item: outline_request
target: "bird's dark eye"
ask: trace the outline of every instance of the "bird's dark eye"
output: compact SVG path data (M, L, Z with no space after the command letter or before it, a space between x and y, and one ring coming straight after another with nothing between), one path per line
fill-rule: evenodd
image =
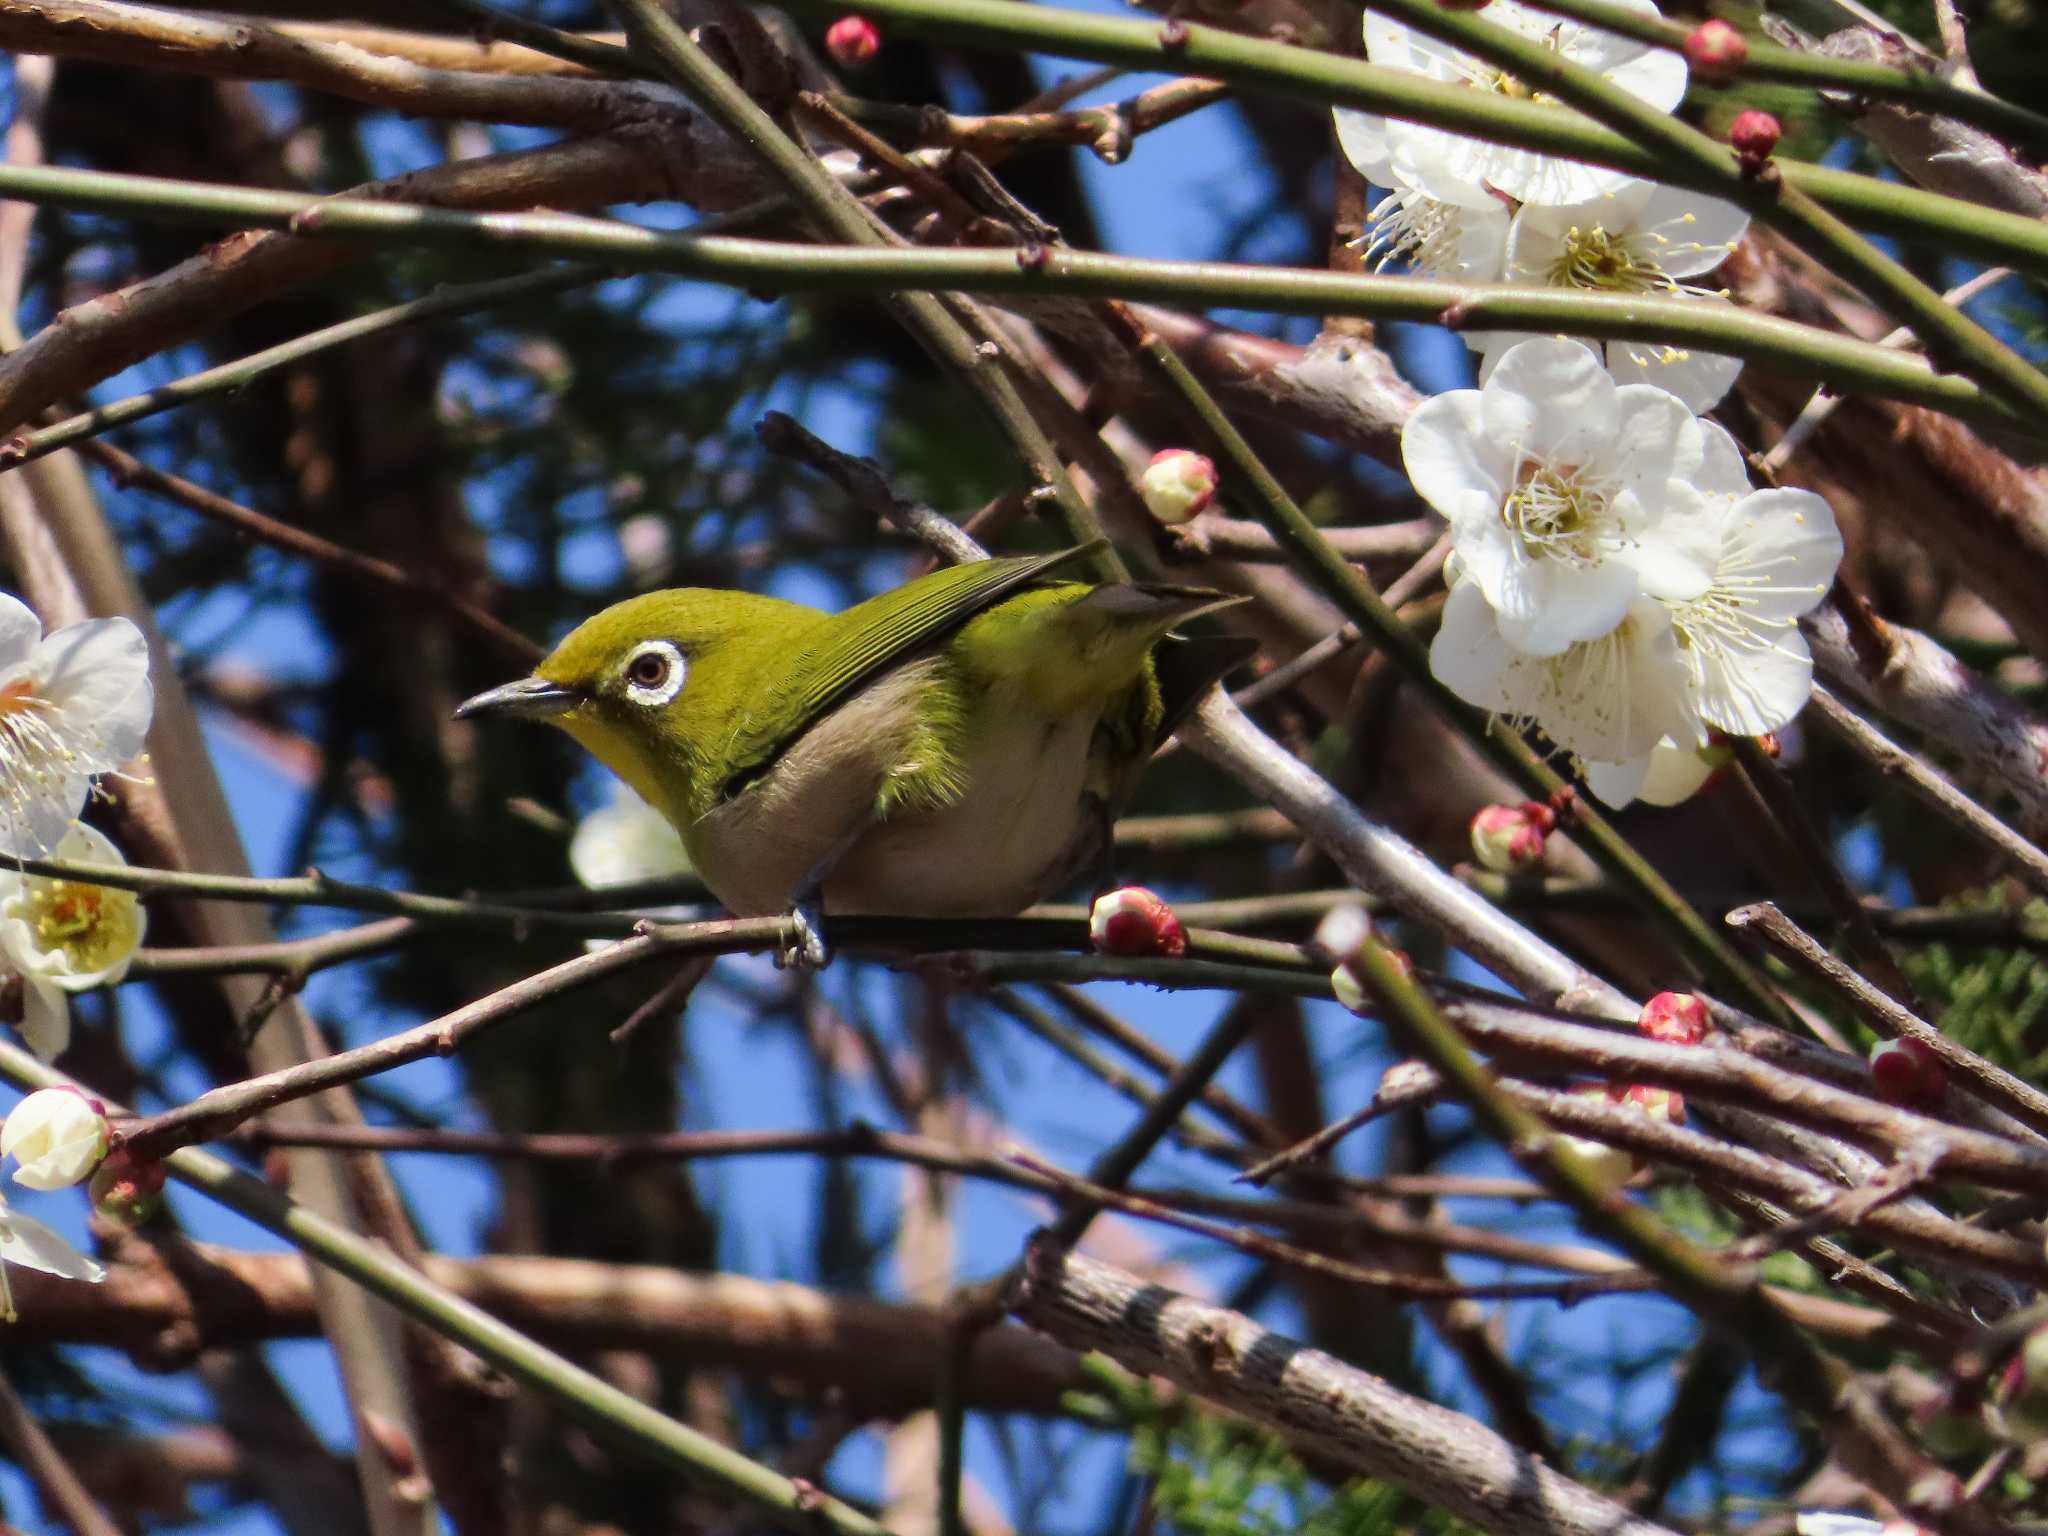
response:
M641 643L626 659L621 673L627 697L634 703L646 707L666 706L679 693L684 683L686 664L682 652L675 643L665 640L650 640Z

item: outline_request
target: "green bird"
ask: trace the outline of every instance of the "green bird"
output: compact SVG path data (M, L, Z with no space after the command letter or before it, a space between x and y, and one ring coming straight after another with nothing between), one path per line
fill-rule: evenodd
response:
M663 590L616 603L575 628L530 676L467 699L456 718L498 713L546 721L566 731L672 822L704 883L735 915L793 914L797 937L784 962L825 964L822 913L959 917L1011 915L1105 866L1110 824L1129 802L1151 753L1205 690L1251 651L1250 641L1170 637L1175 625L1245 599L1198 588L1057 580L1054 573L1092 548L1035 557L994 559L935 571L837 614L757 594L700 588Z

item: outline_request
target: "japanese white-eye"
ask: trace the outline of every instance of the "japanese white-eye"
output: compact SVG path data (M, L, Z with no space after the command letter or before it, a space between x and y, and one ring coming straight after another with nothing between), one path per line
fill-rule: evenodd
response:
M1087 549L1046 556L996 559L938 570L837 614L742 591L685 588L654 592L613 605L581 624L527 677L463 703L458 718L500 712L560 726L676 825L695 869L725 906L743 916L795 911L799 940L789 958L824 963L817 904L839 915L1008 916L1064 888L1108 854L1108 826L1128 802L1152 752L1186 708L1249 650L1248 642L1170 637L1174 625L1243 599L1196 588L1051 580L1052 573Z

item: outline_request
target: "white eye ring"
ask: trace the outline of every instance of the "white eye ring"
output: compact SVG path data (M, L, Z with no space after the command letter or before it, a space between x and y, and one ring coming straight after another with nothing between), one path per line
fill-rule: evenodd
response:
M683 687L687 671L685 660L679 648L665 639L642 642L629 654L622 669L626 682L626 694L632 701L643 706L658 707L669 703Z

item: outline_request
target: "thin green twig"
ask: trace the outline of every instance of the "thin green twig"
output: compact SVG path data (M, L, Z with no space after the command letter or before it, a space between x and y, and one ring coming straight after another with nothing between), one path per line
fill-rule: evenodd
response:
M1864 98L1896 102L1970 123L2002 137L2048 150L2048 116L1985 92L1963 89L1923 69L1898 68L1872 61L1836 58L1795 49L1752 35L1746 37L1747 55L1734 72L1733 79L1794 84L1853 93ZM1529 8L1571 18L1604 30L1679 52L1693 28L1688 24L1606 0L1522 0Z
M101 211L291 228L302 233L581 257L622 269L672 271L758 291L885 291L909 287L974 293L1144 299L1309 314L1434 321L1449 317L1468 329L1528 330L1663 341L1741 356L1826 378L1832 388L1902 399L2010 430L2013 416L1968 379L1936 371L1920 357L1730 305L1498 285L1475 285L1212 262L1182 262L1081 252L826 246L651 230L619 221L560 214L484 214L360 199L318 199L296 194L74 170L0 166L0 196Z
M1208 77L1297 103L1353 107L1709 191L1722 191L1720 169L1678 162L1570 109L1469 88L1314 50L1190 23L1176 26L1012 0L871 0L861 11L905 34L965 45L1028 51L1129 66L1133 69ZM2039 221L1895 183L1813 164L1780 160L1782 180L1868 228L1948 252L2042 273L2048 228ZM792 9L823 15L841 10L838 0L792 0Z

